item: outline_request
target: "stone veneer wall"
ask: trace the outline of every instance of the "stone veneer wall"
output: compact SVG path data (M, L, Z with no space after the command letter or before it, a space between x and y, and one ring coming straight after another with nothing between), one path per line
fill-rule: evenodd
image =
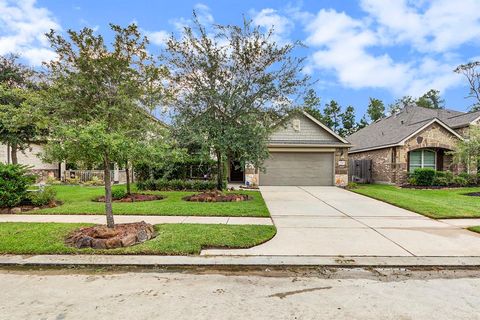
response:
M372 179L377 182L401 184L406 182L408 174L408 152L419 149L440 149L453 150L459 139L439 124L434 123L406 141L403 146L391 147L375 150L351 154L349 156L351 160L362 159L372 159ZM459 173L463 168L452 163L452 157L445 154L444 159L443 170L449 170Z

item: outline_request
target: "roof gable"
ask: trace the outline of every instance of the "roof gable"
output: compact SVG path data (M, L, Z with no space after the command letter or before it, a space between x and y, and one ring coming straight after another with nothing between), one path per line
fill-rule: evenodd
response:
M334 132L322 123L307 113L303 112L301 113L297 113L291 116L281 125L279 125L270 138L270 144L320 144L324 145L327 144L349 144L349 142Z

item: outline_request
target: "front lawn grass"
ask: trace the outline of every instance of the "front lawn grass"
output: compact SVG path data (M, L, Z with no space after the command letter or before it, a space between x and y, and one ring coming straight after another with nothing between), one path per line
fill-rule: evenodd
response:
M431 218L439 219L456 218L475 218L480 217L480 198L471 196L464 195L465 193L480 192L480 187L468 188L436 189L431 190L423 189L413 189L401 188L396 186L376 184L370 185L361 185L356 189L351 190L351 191L383 201L405 209L413 211Z
M64 223L7 223L0 223L0 254L110 254L115 255L120 254L171 255L186 255L199 254L202 248L210 247L221 248L249 248L267 241L275 235L276 231L275 226L255 225L231 225L209 224L163 224L155 225L157 237L144 243L129 247L108 250L78 249L64 245L64 240L67 235L76 228L92 225L90 224Z
M475 232L480 233L480 226L475 226L467 228L469 230Z
M197 192L161 191L149 191L144 193L159 194L167 198L160 200L129 203L113 203L113 211L115 215L157 215L170 216L174 215L183 216L221 216L266 217L270 217L269 212L260 192L256 191L233 191L236 193L241 193L250 195L252 200L240 202L207 203L189 202L182 200L183 197L193 194ZM31 214L104 214L104 203L95 202L91 199L104 195L104 187L68 186L53 186L57 192L57 199L63 202L63 205L54 208L50 208L27 212ZM126 188L123 186L114 186L114 188Z

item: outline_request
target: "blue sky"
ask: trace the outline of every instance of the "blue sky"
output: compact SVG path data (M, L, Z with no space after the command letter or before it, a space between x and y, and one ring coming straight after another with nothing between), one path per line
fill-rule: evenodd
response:
M282 43L299 40L306 44L307 48L297 50L296 54L307 57L306 69L317 82L315 88L324 103L335 98L342 106L353 105L357 110L357 119L363 115L370 97L380 98L387 104L404 95L418 96L431 88L440 89L448 108L466 111L473 102L464 98L468 92L466 81L452 71L457 65L480 58L480 0L421 0L413 1L401 0L321 1L265 1L261 0L213 1L188 1L106 0L98 1L38 0L18 1L0 0L0 53L17 52L22 54L26 62L32 65L39 65L42 60L55 58L43 36L50 28L62 31L89 26L108 37L111 36L108 26L110 22L123 25L134 22L151 38L153 52L160 50L167 35L178 32L185 25L190 23L192 10L196 9L204 23L239 24L245 15L264 28L274 26L276 40Z

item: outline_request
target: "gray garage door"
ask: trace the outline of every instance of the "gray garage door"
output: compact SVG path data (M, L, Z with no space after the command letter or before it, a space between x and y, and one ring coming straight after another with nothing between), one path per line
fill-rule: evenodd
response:
M297 185L300 186L312 186L333 185L333 153L279 153L272 152L264 164L266 172L260 172L260 185L267 186Z

